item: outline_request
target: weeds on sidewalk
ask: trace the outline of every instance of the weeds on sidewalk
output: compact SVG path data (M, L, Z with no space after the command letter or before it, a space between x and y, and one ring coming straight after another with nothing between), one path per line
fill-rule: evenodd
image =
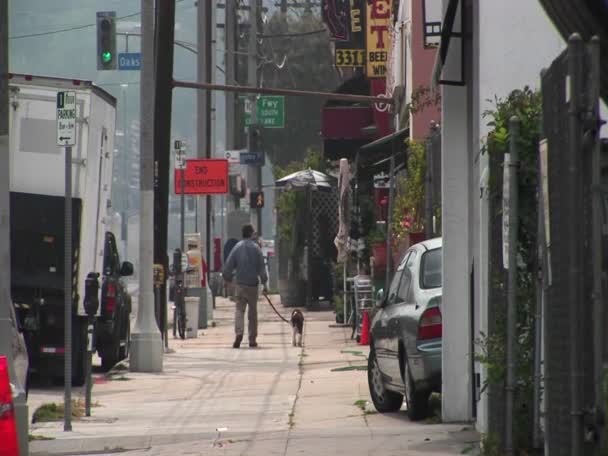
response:
M339 353L346 354L351 354L355 356L358 356L363 357L367 359L367 357L362 351L352 350L341 350L341 352Z
M32 419L32 423L60 421L64 419L65 408L63 403L60 404L56 403L47 403L40 406L34 413ZM72 400L72 418L79 419L85 415L85 401L81 398ZM98 407L101 405L97 402L91 403L92 407Z
M362 410L364 415L370 415L375 414L378 412L371 408L369 401L362 399L359 400L355 401L353 405L354 405Z
M365 371L367 370L367 366L357 365L353 365L355 366L348 366L336 368L331 369L331 372L336 372L355 371Z
M295 414L296 413L292 412L288 414L289 419L288 424L290 429L294 427L295 425Z
M42 441L55 440L55 438L53 437L51 437L40 435L29 434L28 439L28 441Z
M428 408L429 406L429 415L424 421L425 424L442 424L441 411L441 395L438 393L432 393L429 399Z

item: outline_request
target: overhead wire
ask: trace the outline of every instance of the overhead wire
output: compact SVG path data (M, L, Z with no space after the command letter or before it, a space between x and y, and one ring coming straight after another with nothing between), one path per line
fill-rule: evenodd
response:
M305 32L297 32L278 34L270 34L266 35L258 34L258 38L285 38L298 37L321 34L328 31L325 29L319 29Z
M12 36L9 37L9 40L14 40L26 38L46 36L73 31L94 27L98 24L95 23L91 23L78 26L68 27L56 30L28 34ZM118 17L115 19L118 21L141 15L140 11L133 13L129 14ZM181 3L188 0L175 0L175 3Z

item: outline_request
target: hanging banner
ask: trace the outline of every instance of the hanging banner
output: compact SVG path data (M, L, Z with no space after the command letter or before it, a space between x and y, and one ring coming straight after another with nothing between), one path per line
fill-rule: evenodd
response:
M387 70L388 57L390 46L390 35L389 31L392 11L392 0L367 0L367 14L366 29L367 31L366 44L367 78L385 78Z
M348 11L349 19L349 39L346 41L335 41L335 64L339 67L352 67L363 68L365 64L366 51L365 50L365 39L366 35L365 22L366 13L365 0L349 0L349 6Z
M322 14L323 22L326 24L332 39L338 41L348 41L350 36L349 29L350 29L349 4L349 0L323 0L322 5Z

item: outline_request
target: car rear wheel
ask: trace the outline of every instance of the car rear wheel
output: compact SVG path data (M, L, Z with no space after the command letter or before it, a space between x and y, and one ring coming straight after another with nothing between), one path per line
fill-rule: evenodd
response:
M413 421L417 421L427 417L429 408L428 403L430 392L417 390L411 376L408 362L406 359L403 365L403 376L405 387L405 400L407 407L407 413L409 418Z
M110 370L118 363L119 359L119 355L120 345L118 341L112 342L111 346L105 349L105 350L101 357L102 361L102 369L106 372Z
M386 389L376 357L375 351L372 347L368 360L368 384L373 404L378 412L383 413L395 412L399 410L403 402L403 395Z

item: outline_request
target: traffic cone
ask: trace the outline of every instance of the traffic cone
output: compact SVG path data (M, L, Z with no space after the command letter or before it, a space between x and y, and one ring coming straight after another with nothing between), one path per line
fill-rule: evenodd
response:
M370 325L369 314L367 310L363 310L362 321L361 334L360 341L360 345L369 345L369 337Z
M17 437L17 433L14 408L12 397L12 390L10 385L9 376L8 361L5 356L0 356L0 456L19 456L19 447Z

